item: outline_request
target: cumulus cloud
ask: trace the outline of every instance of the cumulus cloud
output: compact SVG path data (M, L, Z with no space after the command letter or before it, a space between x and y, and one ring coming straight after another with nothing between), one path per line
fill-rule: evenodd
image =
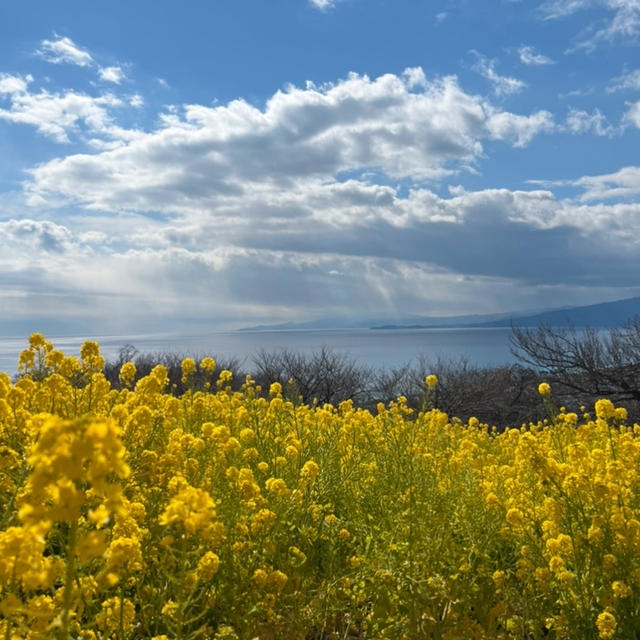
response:
M25 187L32 202L55 212L54 220L9 220L0 227L0 268L44 296L55 296L59 306L79 314L89 305L105 316L129 317L132 306L141 314L212 318L222 307L227 317L294 317L300 313L325 314L355 307L364 312L391 309L422 313L433 303L441 314L470 311L456 307L465 296L487 303L486 309L525 306L538 286L573 297L605 286L634 287L640 232L640 204L622 200L636 197L640 182L635 166L604 176L586 176L571 184L583 192L577 200L557 198L551 186L526 190L452 188L447 197L437 193L433 183L479 165L484 156L483 144L490 139L522 148L541 133L556 131L596 132L609 126L598 111L573 113L573 125L557 125L549 111L513 114L463 90L455 77L427 78L421 68L375 78L354 74L334 83L286 88L258 107L239 100L216 106L188 105L167 110L157 128L146 133L117 127L109 116L125 98L110 98L114 103L79 103L70 122L61 118L71 109L61 109L55 118L36 118L38 99L67 99L70 95L31 91L31 80L17 76L0 76L12 116L32 114L29 123L55 138L81 127L95 150L47 161L32 169ZM91 116L90 104L103 110ZM136 96L125 97L131 107Z
M47 61L54 64L60 64L64 63L84 67L91 66L94 62L92 55L86 50L78 46L68 37L57 37L53 40L42 40L40 49L36 53Z
M219 209L225 203L257 194L268 208L278 189L304 193L313 183L336 180L344 173L374 170L393 178L417 181L436 180L473 165L483 153L482 140L486 137L524 147L536 134L553 129L551 114L541 111L525 117L496 109L477 96L464 93L454 76L427 81L420 69L410 69L400 76L389 74L374 79L354 74L339 82L321 86L291 87L272 96L262 110L239 99L220 106L191 105L164 114L161 127L149 133L107 130L111 136L100 153L72 155L47 162L34 169L29 190L34 197L62 196L91 208L109 211L134 210L179 213Z
M22 94L26 92L29 84L33 82L33 78L30 74L25 76L17 75L12 75L4 73L0 73L0 94Z
M506 76L502 76L495 71L496 61L488 58L480 53L473 51L474 55L478 58L472 69L487 79L492 84L494 93L498 96L504 96L514 94L523 90L527 86L524 82L514 77Z
M92 131L108 133L112 121L108 112L109 108L118 107L122 104L118 98L110 94L105 94L95 97L73 91L59 92L52 92L42 89L38 92L28 91L28 84L34 80L30 77L4 76L0 78L0 105L3 96L10 101L9 108L0 108L0 120L30 125L34 127L41 133L61 143L69 142L69 133L77 129L81 123Z
M536 53L533 47L529 46L521 46L518 50L519 57L521 62L526 65L541 66L554 64L556 62L543 54Z
M0 236L4 245L14 245L25 244L37 250L59 253L69 249L72 243L72 234L68 228L49 221L39 221L28 219L18 220L12 219L6 222L0 222Z

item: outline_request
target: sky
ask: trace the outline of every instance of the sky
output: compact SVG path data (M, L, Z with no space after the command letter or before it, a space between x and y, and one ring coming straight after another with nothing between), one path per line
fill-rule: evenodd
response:
M20 335L37 330L60 335L234 328L258 323L301 322L327 316L345 318L431 316L503 312L587 304L640 295L640 0L194 0L184 3L162 0L26 1L0 4L0 335Z

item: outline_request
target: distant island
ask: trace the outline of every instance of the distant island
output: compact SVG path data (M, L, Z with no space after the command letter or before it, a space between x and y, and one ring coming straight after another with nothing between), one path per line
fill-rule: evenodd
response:
M301 323L290 322L271 325L262 325L243 328L239 331L289 331L351 329L392 330L474 328L534 327L541 325L559 327L567 326L582 327L605 328L619 327L632 320L636 316L640 316L640 296L615 301L582 306L493 314L482 314L441 317L413 316L397 318L374 318L328 317Z

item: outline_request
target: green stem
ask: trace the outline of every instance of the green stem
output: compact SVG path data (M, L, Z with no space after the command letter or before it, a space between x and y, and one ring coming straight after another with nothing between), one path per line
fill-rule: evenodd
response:
M120 599L119 622L119 627L118 636L119 640L124 639L124 629L123 608L124 592L124 588L121 583L120 590Z
M70 612L73 588L73 584L75 577L76 564L75 559L75 549L77 530L77 520L71 524L69 532L67 551L67 558L64 588L63 609L61 617L61 628L59 633L59 637L66 640L70 637L69 631L70 621Z

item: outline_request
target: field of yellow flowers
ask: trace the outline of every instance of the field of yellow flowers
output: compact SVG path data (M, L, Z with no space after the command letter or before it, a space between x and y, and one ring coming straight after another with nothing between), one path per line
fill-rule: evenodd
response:
M183 360L183 381L191 388L179 398L171 394L162 365L138 381L133 363L122 366L120 388L112 389L101 372L105 363L95 342L84 343L79 360L57 350L38 333L20 357L18 381L0 373L0 638L186 639L457 638L635 638L640 630L640 427L626 425L626 411L600 399L593 414L578 415L554 408L548 384L538 389L551 417L547 421L498 432L472 418L466 425L431 407L437 380L430 375L425 382L424 412L411 411L402 397L372 413L346 403L311 407L285 398L277 382L264 395L249 377L239 393L230 390L230 371L217 371L213 358Z

